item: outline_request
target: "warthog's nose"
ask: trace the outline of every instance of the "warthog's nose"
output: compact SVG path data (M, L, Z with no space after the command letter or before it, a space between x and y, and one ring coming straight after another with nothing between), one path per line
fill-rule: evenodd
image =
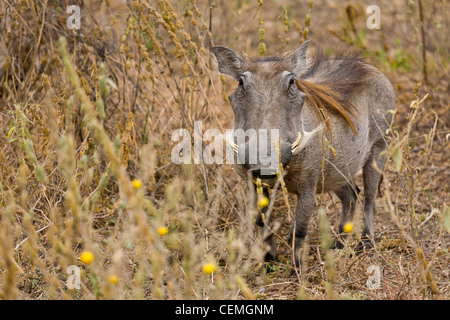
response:
M280 160L283 166L283 168L286 168L289 163L291 159L292 155L291 145L286 143L282 143L281 145L280 152Z
M278 151L274 150L275 154L272 156L270 148L267 152L267 155L261 155L258 149L249 147L248 143L239 146L238 151L238 163L243 165L247 170L251 170L254 177L259 177L263 178L276 177L276 172L278 171L279 165L278 159L280 160L284 169L288 165L292 157L291 144L281 142L280 153L278 157Z

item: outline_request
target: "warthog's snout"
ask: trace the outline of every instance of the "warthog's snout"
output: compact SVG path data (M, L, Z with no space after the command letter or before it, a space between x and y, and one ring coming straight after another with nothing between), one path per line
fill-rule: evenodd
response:
M238 147L238 158L245 169L251 171L254 178L269 179L276 178L280 161L284 169L289 163L292 156L292 144L285 142L281 142L280 148L272 148L268 146L265 148L261 146L256 146L250 145L248 142L239 146Z

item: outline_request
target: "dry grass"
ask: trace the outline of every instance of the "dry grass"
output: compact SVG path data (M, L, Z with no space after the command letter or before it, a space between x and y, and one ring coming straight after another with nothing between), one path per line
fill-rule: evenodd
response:
M383 30L370 32L365 27L365 7L347 2L321 1L284 1L285 8L275 1L128 1L72 1L81 7L82 23L80 31L66 28L66 0L22 1L6 0L0 4L0 282L0 299L297 299L449 299L450 211L448 200L449 160L448 48L446 2L423 3L427 44L427 83L417 86L423 79L420 22L417 6L403 1L381 1ZM251 55L268 54L294 48L307 38L328 43L330 49L342 41L364 50L369 60L382 69L393 83L397 94L396 116L387 138L389 158L380 190L375 223L376 249L354 254L361 226L361 204L356 208L355 227L342 250L329 250L329 242L336 234L340 205L333 194L323 194L322 205L312 222L300 278L290 277L290 245L286 242L294 200L282 187L274 191L272 216L280 223L274 226L281 256L270 273L263 273L262 246L252 224L257 212L245 182L240 180L229 165L176 165L171 162L172 132L182 127L194 131L194 121L202 121L204 130L214 127L223 131L232 127L232 111L225 98L235 84L219 74L209 48L211 42L244 51ZM81 267L81 289L67 289L67 268L72 265ZM368 289L368 268L373 265L381 269L380 289ZM95 258L89 265L80 260L81 252L90 251ZM212 263L215 267L213 274L202 273L202 265Z

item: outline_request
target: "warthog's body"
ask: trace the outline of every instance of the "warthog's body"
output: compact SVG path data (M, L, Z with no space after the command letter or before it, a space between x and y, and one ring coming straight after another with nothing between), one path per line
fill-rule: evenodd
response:
M364 236L373 240L373 226L374 202L385 158L378 156L386 147L383 136L391 120L391 115L387 111L395 108L395 96L392 86L388 80L379 70L355 57L336 57L333 61L321 56L309 59L307 53L308 41L294 52L281 57L274 57L263 60L245 60L226 47L214 47L213 50L219 62L219 70L236 78L240 83L236 91L230 98L235 115L235 129L278 129L280 134L280 158L286 173L284 177L288 190L298 196L298 200L292 234L295 238L295 254L297 267L300 263L298 249L306 235L310 218L314 208L316 193L334 191L342 201L343 207L340 228L341 233L344 224L352 218L356 202L357 187L353 184L353 177L362 170L364 183ZM246 179L249 169L256 178L264 166L260 164L235 165L237 172ZM259 176L263 182L272 185L276 180L276 176ZM302 139L300 145L293 151L290 147L299 135ZM271 259L277 257L273 245L265 259ZM240 145L239 152L248 150L248 145ZM322 172L322 158L324 158L323 175ZM373 166L375 162L378 169Z

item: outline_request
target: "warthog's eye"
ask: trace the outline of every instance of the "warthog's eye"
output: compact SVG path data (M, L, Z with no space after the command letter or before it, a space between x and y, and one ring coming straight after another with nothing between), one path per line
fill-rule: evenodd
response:
M291 77L289 81L289 86L290 88L293 84L294 86L295 80L295 78L293 77Z
M244 81L242 76L238 78L239 84L239 86L243 86L244 85Z

